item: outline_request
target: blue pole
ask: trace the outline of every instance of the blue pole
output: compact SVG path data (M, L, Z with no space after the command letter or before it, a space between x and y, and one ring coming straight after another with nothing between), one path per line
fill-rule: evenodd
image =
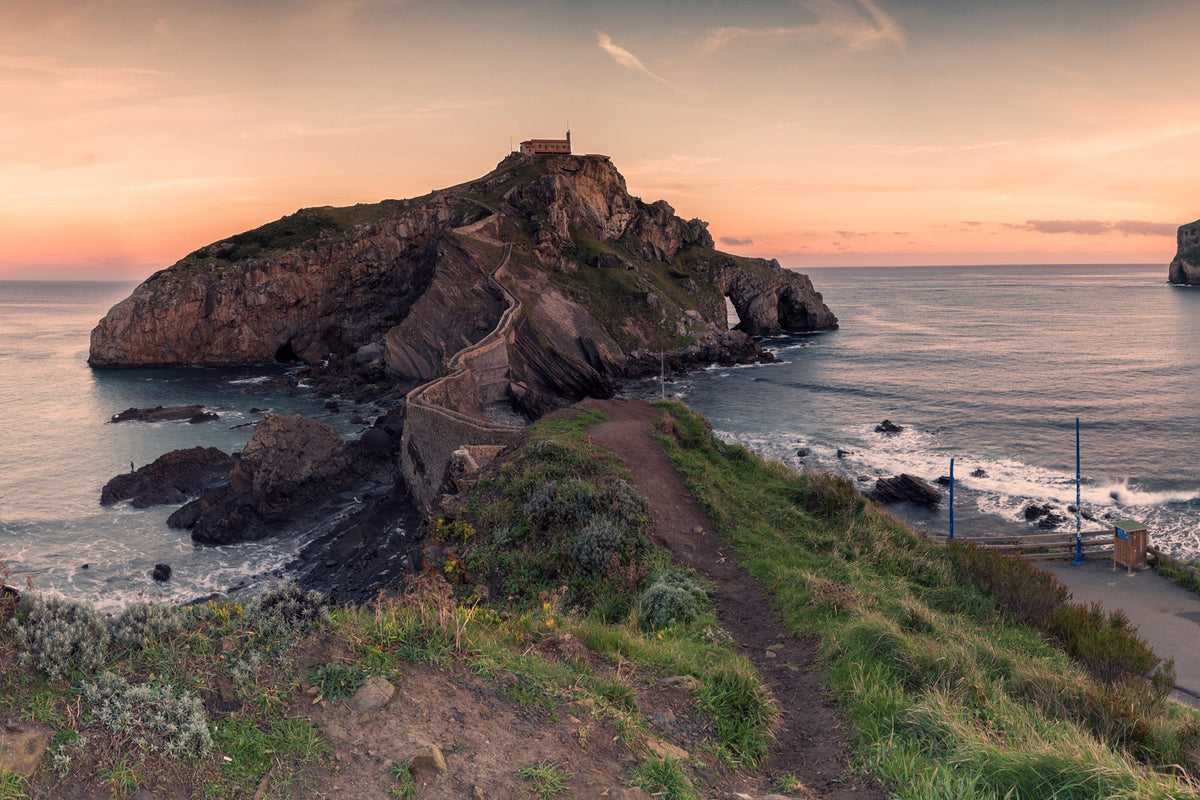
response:
M954 535L954 458L952 457L950 461L949 503L949 539L953 541Z
M1080 483L1081 479L1080 460L1080 427L1078 416L1075 421L1076 425L1076 519L1077 523L1075 557L1071 563L1076 566L1084 564L1081 541L1081 506Z

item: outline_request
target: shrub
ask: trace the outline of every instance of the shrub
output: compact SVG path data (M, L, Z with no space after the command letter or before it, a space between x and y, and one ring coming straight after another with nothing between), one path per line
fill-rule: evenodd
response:
M44 601L33 593L26 592L21 597L16 614L6 626L13 632L18 648L22 666L32 665L53 680L59 679L74 669L93 670L102 663L110 636L102 616L89 604L62 598L52 597Z
M649 512L649 505L645 499L640 496L632 486L622 479L616 478L607 483L600 497L600 502L604 512L626 526L632 528L637 528L643 525Z
M240 626L267 639L289 638L293 633L307 629L316 624L330 621L328 598L316 591L304 592L293 583L281 583L246 602L239 620Z
M695 580L678 570L668 570L658 574L647 589L639 597L640 618L643 627L649 629L660 629L679 624L687 624L697 619L701 613L702 606L707 600L707 593Z
M571 553L573 561L581 572L590 575L595 575L603 571L617 554L621 537L621 529L607 517L594 516L585 523L577 534Z
M523 505L523 513L539 529L546 530L554 526L576 525L583 522L596 512L596 491L583 481L569 479L549 482L540 487L532 493Z
M109 630L113 641L118 645L133 648L143 648L179 631L182 627L182 620L176 607L144 602L136 602L127 606L118 614L109 620Z
M125 743L137 748L159 753L169 757L206 756L212 747L212 739L203 705L199 699L186 691L178 693L170 683L154 687L144 684L130 685L123 676L111 672L104 672L94 680L86 681L82 687L83 697L88 706L91 720L106 727Z
M1158 698L1164 697L1175 684L1174 660L1161 661L1129 625L1127 617L1120 611L1106 614L1098 603L1089 606L1068 602L1068 589L1048 572L1038 569L1018 558L979 547L971 543L951 542L946 550L960 570L983 591L996 599L1002 609L1018 621L1032 626L1055 638L1073 659L1098 678L1108 683L1134 682L1143 684Z

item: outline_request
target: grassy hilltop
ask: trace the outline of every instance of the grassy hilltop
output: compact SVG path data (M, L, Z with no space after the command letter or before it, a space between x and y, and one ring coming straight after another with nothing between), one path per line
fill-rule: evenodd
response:
M705 569L684 569L655 543L662 523L643 496L653 493L619 455L594 442L608 417L594 411L535 424L524 443L446 507L438 528L436 569L370 606L333 608L288 586L252 599L229 598L178 608L139 603L108 619L84 605L24 596L0 604L0 718L46 734L50 744L31 780L0 772L0 800L24 797L127 797L144 787L156 797L261 798L344 796L411 798L589 797L632 787L666 798L722 798L735 789L753 796L892 796L910 798L1196 798L1200 715L1165 699L1172 673L1131 633L1122 617L1064 603L1065 592L1050 576L1015 561L965 547L939 548L827 474L797 474L716 439L703 419L676 402L659 405L653 435L681 477L678 501L706 511L722 550L754 576L771 603L759 610L762 625L780 625L788 640L818 642L813 663L780 665L780 674L816 672L843 716L850 762L833 781L811 772L777 737L793 709L778 707L761 668L783 644L753 654L736 641L746 633L719 620L731 600Z

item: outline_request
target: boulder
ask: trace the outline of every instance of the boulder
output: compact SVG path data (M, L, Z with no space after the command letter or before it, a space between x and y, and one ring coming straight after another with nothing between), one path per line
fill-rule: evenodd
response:
M289 417L267 414L257 425L254 433L231 472L227 484L213 489L177 510L167 521L172 527L191 528L193 540L203 543L220 544L263 538L301 511L314 507L342 489L351 475L353 467L337 431L327 425L298 416Z
M156 563L150 575L155 581L164 582L170 579L172 573L172 569L170 565L163 563Z
M195 447L168 452L153 462L130 473L123 473L112 478L102 489L100 502L103 507L125 500L131 500L133 505L140 508L154 505L181 502L198 493L227 479L235 462L231 456L214 447Z
M984 478L988 476L985 470L981 468L977 468L971 472L969 476L976 478Z
M908 502L923 506L932 507L938 505L941 499L941 494L931 485L921 478L905 473L898 476L878 479L875 488L866 496L883 504L888 504L898 502Z
M894 423L887 419L884 419L880 424L875 427L874 431L886 434L895 434L903 431L903 427Z

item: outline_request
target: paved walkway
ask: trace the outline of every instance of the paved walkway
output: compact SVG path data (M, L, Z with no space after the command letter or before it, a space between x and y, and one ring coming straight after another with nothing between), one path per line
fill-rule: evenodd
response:
M1135 570L1131 577L1124 566L1112 572L1112 559L1093 558L1078 566L1063 563L1044 566L1069 588L1075 602L1088 603L1099 601L1106 610L1122 609L1158 656L1165 658L1174 657L1177 676L1174 698L1200 708L1200 596L1182 589L1148 569Z

